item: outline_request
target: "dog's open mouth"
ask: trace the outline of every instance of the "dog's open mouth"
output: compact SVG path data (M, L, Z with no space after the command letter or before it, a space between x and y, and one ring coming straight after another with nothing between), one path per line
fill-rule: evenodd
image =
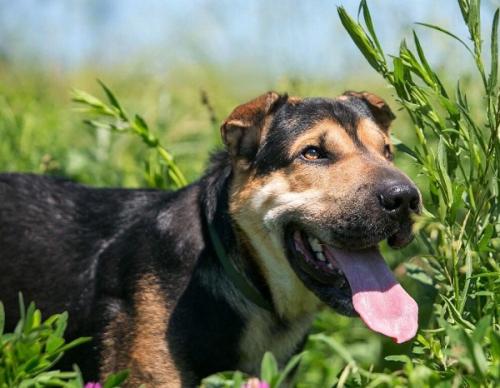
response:
M341 313L348 315L359 315L369 328L393 338L398 344L409 340L415 336L418 326L418 306L395 279L376 246L359 250L340 249L326 244L303 231L296 229L289 229L286 234L286 242L289 260L296 273L306 286L318 296L323 301Z

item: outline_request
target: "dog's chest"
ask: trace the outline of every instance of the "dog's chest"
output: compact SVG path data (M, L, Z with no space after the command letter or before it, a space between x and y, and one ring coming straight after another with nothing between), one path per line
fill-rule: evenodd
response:
M269 351L273 353L281 367L284 365L293 354L301 350L297 347L303 343L304 338L311 326L314 314L306 315L286 324L277 323L266 313L254 314L249 320L246 326L240 345L240 360L238 369L256 375L259 371L262 358L265 352Z

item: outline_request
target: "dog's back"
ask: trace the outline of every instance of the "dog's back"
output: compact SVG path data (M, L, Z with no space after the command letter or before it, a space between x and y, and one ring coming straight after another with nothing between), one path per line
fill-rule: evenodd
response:
M6 308L7 327L11 328L18 318L18 291L22 292L26 302L34 300L45 315L68 311L72 322L70 329L75 329L76 322L86 322L94 299L97 262L99 255L125 226L130 225L145 206L161 194L160 192L143 190L91 189L62 179L26 174L0 174L0 285L0 297Z

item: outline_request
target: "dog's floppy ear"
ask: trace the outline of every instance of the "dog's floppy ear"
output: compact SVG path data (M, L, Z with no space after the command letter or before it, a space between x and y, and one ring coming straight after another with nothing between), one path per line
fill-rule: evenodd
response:
M348 91L343 94L346 96L359 98L365 102L372 114L375 121L384 131L388 131L390 126L392 122L396 117L389 107L387 103L380 97L374 94L367 92L358 92Z
M281 96L275 92L271 91L235 108L221 126L221 135L224 143L230 155L236 158L251 161L258 149L262 136L262 130L264 127L266 119L280 104L286 101L287 96Z

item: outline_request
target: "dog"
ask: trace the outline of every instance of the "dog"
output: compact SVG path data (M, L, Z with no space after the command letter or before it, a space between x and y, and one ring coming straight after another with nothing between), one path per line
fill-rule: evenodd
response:
M411 242L413 218L421 209L421 196L415 184L393 165L389 128L395 116L382 98L367 92L347 92L336 98L300 98L269 92L235 108L220 128L225 149L213 155L208 168L199 180L175 192L144 189L90 188L61 178L11 173L0 174L0 298L6 307L7 327L12 329L17 319L17 295L20 290L26 300L34 300L45 315L69 311L67 339L91 335L92 342L70 351L63 360L68 365L77 362L87 380L103 379L109 374L126 368L131 372L126 386L168 387L197 385L207 375L226 370L238 370L257 375L264 351L272 351L281 365L302 347L315 314L326 304L346 316L360 316L370 328L401 342L411 339L417 330L417 304L398 284L377 250L377 244L385 239L395 249Z

